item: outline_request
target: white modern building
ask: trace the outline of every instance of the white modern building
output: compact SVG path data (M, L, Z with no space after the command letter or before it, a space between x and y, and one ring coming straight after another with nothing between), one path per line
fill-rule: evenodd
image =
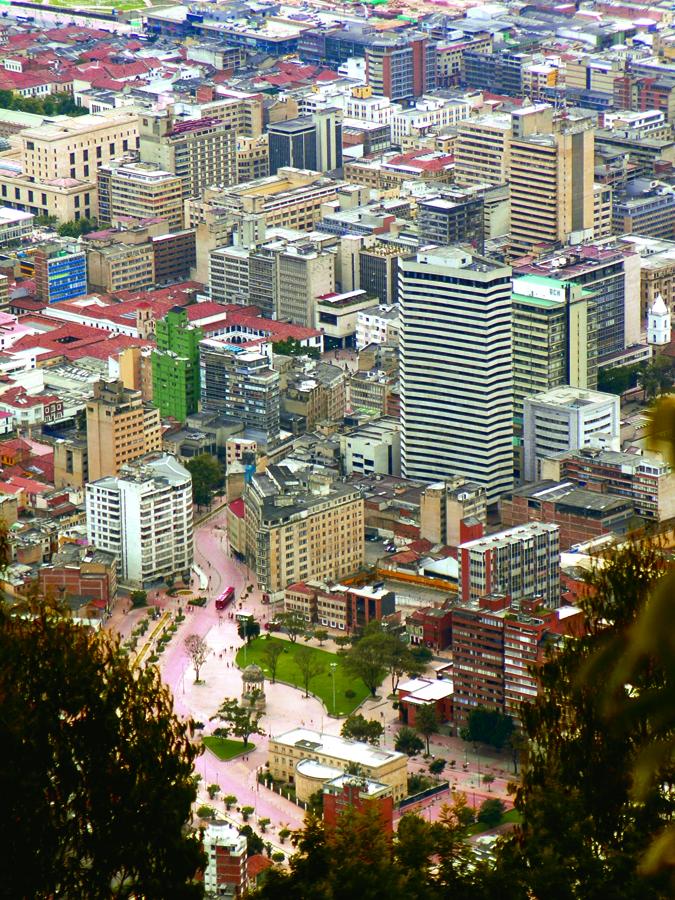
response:
M416 258L399 261L399 302L401 313L400 358L402 439L401 444L402 474L407 478L436 482L463 476L485 486L488 503L493 503L513 486L513 405L511 269L458 247L432 247L418 252Z
M465 603L475 602L489 594L507 594L513 600L541 597L544 604L555 609L560 605L560 556L559 527L553 524L534 522L467 542L459 546L457 558L459 565L458 581L461 599Z
M399 111L394 114L391 121L392 131L392 142L397 145L401 144L405 137L417 133L422 133L434 128L442 129L455 125L471 117L472 105L469 101L459 98L442 98L430 96L423 96L409 109Z
M193 562L193 536L192 483L190 473L171 455L155 452L122 467L117 476L105 477L86 485L87 538L92 545L115 554L119 561L120 582L139 588L172 575L188 574Z
M0 208L0 246L11 242L18 241L32 232L35 215L4 206Z
M587 446L616 451L620 449L620 409L619 396L567 386L562 386L524 399L523 404L523 476L525 481L535 481L540 478L541 460L559 453L577 450Z
M400 421L392 416L383 416L366 424L341 437L341 453L347 475L357 474L362 475L380 474L400 476Z

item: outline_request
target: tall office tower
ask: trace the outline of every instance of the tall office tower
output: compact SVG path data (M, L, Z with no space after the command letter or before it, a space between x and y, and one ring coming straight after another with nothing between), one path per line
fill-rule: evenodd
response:
M280 168L288 166L303 170L317 171L317 146L316 125L311 117L302 117L272 124L268 125L269 145L269 173L274 176Z
M276 278L276 318L309 328L318 328L317 297L332 293L335 289L335 256L332 252L319 249L309 242L307 244L291 245L277 255Z
M86 411L87 429L87 446L89 477L91 481L117 474L121 466L145 454L161 449L161 426L159 409L144 403L140 392L126 389L121 381L109 382L97 382L94 386L94 395L87 403Z
M458 549L459 572L458 577L459 591L462 602L475 602L489 594L503 594L515 601L537 596L542 598L545 605L556 609L560 604L560 563L559 526L547 523L533 522L461 544Z
M510 144L509 179L511 190L511 256L516 257L538 248L554 247L594 236L594 135L590 118L553 121L553 107L546 105L523 108L512 113L513 133Z
M204 408L217 410L227 416L241 420L245 427L260 432L269 444L278 438L280 429L279 424L280 403L279 394L279 373L271 368L268 357L256 351L222 341L207 339L200 342L200 379L202 404Z
M512 361L511 268L457 248L431 248L419 251L415 259L399 261L399 302L401 310L400 370L401 376L402 472L405 477L429 481L449 480L458 474L485 486L489 504L513 486L513 384Z
M458 185L465 186L476 184L505 184L508 180L508 172L512 121L509 114L495 113L462 122L458 126L454 155L455 159L455 180Z
M182 119L175 117L170 110L156 113L146 112L140 117L140 157L143 162L152 163L182 179L182 198L201 197L203 189L214 185L227 186L237 184L237 134L230 124L213 117Z
M169 311L165 318L157 322L156 327L157 350L153 352L152 360L153 382L153 399L162 416L170 416L183 423L190 413L197 411L200 393L199 376L199 342L204 337L200 328L190 325L187 313L184 309L178 307Z
M77 244L56 243L39 246L34 255L36 296L49 304L68 300L87 293L87 274L86 253L78 248Z
M323 173L331 172L342 167L342 110L334 108L325 108L314 113L313 120L315 125L316 145L316 170Z
M434 89L436 77L436 45L420 32L398 34L380 33L368 40L366 47L366 73L367 81L375 96L385 96L395 101L410 100Z
M173 456L160 453L151 454L123 467L117 476L106 476L86 485L87 536L90 543L99 548L115 554L119 562L119 578L124 585L142 587L174 575L182 575L188 579L193 560L193 530L192 485L190 474Z
M114 218L124 216L142 219L149 218L164 218L170 230L180 230L183 226L183 187L181 178L150 163L120 161L100 168L98 172L99 206L99 224L109 226Z
M483 249L484 237L484 205L481 197L463 200L454 200L441 194L437 196L418 200L418 222L420 247L429 244L447 245L460 243L469 244L480 253Z

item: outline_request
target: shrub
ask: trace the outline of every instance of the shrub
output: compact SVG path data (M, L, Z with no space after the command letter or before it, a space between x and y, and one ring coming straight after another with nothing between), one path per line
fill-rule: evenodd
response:
M283 862L285 858L285 854L281 851L277 851L272 854L272 857L271 857L273 861L279 863Z
M486 800L482 803L477 816L478 821L490 828L496 827L500 822L505 809L505 804L498 797Z
M241 808L242 818L244 822L248 821L249 817L255 812L255 808L251 806L245 806Z
M226 795L223 799L225 806L228 811L235 805L237 801L237 797L233 795Z
M214 818L215 814L215 810L211 807L207 805L200 805L196 811L197 817L205 819L210 819Z
M220 792L220 788L218 784L215 783L208 785L207 790L210 799L213 800L216 795Z
M355 691L352 689L347 689L345 692L345 697L348 699L353 699L356 695Z
M284 843L286 839L290 837L291 833L291 829L285 827L280 829L278 833L279 839L282 844Z

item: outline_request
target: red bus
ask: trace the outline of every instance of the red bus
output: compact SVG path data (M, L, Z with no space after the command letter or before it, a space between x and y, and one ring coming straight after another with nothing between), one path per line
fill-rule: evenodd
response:
M235 594L235 590L233 586L230 586L216 599L215 606L217 610L223 610L234 600Z

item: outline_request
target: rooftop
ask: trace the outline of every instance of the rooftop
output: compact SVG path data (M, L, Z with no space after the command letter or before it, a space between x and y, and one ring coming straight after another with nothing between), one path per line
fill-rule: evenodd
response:
M356 763L372 769L378 768L397 760L405 760L404 754L376 747L366 743L351 741L341 737L327 734L305 728L296 728L271 738L271 740L284 745L333 758L345 763Z

